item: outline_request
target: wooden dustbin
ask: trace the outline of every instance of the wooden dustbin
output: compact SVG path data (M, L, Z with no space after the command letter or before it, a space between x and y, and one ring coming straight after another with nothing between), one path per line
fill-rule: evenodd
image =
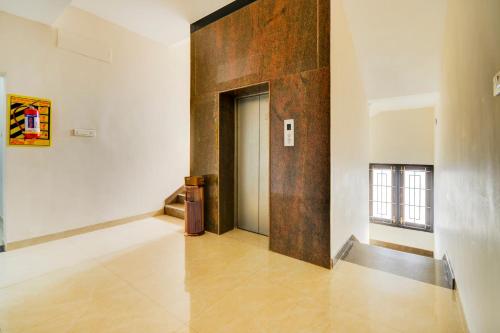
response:
M196 177L185 177L185 190L186 194L185 199L185 236L198 236L204 234L204 193L203 189L204 183L203 177L194 176Z

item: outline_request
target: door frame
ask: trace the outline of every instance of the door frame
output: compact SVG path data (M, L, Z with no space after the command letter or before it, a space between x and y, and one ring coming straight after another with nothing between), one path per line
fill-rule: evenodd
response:
M236 123L235 116L236 112L235 107L235 99L252 95L269 94L270 106L270 117L271 119L272 94L269 81L265 81L254 84L218 92L218 112L216 122L218 138L216 146L218 151L218 163L217 174L207 177L211 182L212 186L216 191L213 195L214 200L217 200L217 215L213 216L214 231L218 234L223 234L237 227L237 212L235 204L236 197L235 194L237 190L235 186L236 177L235 152L235 129ZM271 121L269 121L269 186L268 190L270 199L269 202L269 213L272 217L271 210L271 142L272 134ZM205 209L210 210L210 206L215 204L206 202ZM211 192L210 184L209 183L205 190ZM270 232L272 229L272 221L270 218Z

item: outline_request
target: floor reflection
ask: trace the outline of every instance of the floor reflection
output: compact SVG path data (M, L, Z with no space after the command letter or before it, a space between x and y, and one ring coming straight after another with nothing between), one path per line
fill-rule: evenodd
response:
M168 217L159 217L20 250L0 254L0 326L1 332L271 332L462 332L463 327L454 292L440 287L342 261L331 271L268 251L268 238L237 229L222 236L208 233L201 237L183 237L183 221Z

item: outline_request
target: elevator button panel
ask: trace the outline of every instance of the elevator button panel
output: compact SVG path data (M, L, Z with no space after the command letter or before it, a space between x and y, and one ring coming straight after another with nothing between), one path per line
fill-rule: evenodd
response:
M294 145L294 120L292 119L287 119L289 120L284 120L284 146L287 147L293 147Z

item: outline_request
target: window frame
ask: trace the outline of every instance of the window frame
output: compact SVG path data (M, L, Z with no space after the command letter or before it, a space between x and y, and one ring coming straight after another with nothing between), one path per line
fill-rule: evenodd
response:
M421 231L433 233L434 229L434 165L406 164L370 163L369 168L369 219L370 223ZM426 171L426 201L426 206L429 210L426 216L426 220L424 225L418 223L404 222L404 197L405 193L404 180L404 170ZM372 216L373 206L373 169L377 168L386 169L392 169L392 205L393 219L386 219Z

